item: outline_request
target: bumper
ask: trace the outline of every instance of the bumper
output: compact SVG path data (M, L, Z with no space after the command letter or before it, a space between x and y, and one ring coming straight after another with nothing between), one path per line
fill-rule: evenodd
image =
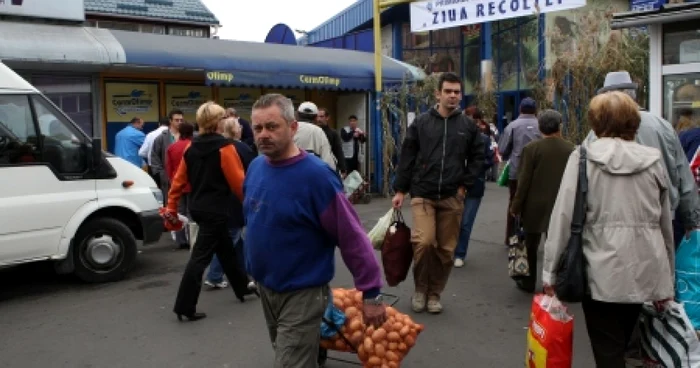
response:
M146 211L139 214L139 218L143 229L143 240L144 244L147 244L156 242L161 238L162 234L165 230L162 218L157 209L152 211Z

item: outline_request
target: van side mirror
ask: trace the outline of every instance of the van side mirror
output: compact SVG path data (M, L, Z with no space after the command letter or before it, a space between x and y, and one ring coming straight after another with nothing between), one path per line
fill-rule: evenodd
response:
M93 138L91 148L91 168L96 171L100 166L102 162L102 145L101 138Z

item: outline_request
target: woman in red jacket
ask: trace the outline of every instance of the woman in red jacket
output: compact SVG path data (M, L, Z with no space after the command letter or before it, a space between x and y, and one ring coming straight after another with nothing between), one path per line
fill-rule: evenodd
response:
M173 182L175 175L182 160L186 149L190 145L194 131L194 125L187 122L182 122L179 127L179 140L170 146L167 150L165 163L166 173L171 183ZM190 218L189 209L189 195L191 188L188 182L183 191L183 193L178 205L178 212L189 219ZM179 249L189 249L189 237L186 228L175 233L175 240Z

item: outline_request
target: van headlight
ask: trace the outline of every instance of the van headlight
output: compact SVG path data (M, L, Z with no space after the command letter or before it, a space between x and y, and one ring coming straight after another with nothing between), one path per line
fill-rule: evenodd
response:
M154 196L157 202L162 205L163 203L163 196L162 191L158 188L151 188L152 193Z

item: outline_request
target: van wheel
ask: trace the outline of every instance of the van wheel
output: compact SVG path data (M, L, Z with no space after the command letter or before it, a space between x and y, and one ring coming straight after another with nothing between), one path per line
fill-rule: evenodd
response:
M75 274L85 282L98 283L122 280L135 261L137 253L136 239L130 229L124 223L112 218L96 218L83 225L77 233L73 247L73 259L75 267Z

